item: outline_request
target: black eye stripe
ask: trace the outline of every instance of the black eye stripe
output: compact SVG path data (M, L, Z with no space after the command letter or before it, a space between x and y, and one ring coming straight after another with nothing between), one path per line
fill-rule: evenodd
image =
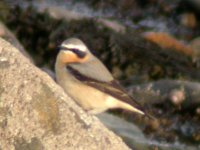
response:
M71 49L71 51L75 53L79 58L84 58L86 54L86 53L77 49Z
M87 53L74 48L68 48L61 46L58 48L61 50L71 51L76 54L79 58L84 58L86 54Z

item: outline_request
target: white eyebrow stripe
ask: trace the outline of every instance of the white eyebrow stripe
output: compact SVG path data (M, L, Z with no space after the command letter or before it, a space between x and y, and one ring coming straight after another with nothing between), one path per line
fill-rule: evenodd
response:
M68 45L63 44L60 46L62 46L69 49L77 49L81 51L86 52L87 47L83 45L79 45L67 44Z

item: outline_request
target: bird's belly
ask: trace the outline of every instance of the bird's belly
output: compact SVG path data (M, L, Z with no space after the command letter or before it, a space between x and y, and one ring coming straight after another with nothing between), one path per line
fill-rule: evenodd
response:
M109 107L107 100L109 96L102 92L92 87L82 84L77 84L77 86L74 82L74 84L69 86L63 89L67 89L66 91L71 98L72 98L80 105L86 110L92 110L97 109L99 111L104 111L108 109Z

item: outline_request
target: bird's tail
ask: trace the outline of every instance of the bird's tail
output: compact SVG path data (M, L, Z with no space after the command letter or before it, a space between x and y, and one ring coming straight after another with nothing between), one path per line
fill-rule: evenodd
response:
M118 106L123 109L131 111L142 115L145 115L145 111L144 113L142 110L140 110L137 108L127 103L126 103L119 101L118 102Z
M144 111L141 110L129 104L119 101L118 102L119 104L118 105L120 108L131 111L137 113L141 115L143 115L149 118L150 119L156 119L154 117Z

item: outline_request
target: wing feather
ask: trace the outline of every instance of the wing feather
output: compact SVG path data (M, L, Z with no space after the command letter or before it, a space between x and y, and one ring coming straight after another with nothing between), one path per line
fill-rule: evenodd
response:
M82 82L87 85L95 88L112 96L133 106L138 109L142 110L143 111L142 107L139 104L136 100L135 100L128 94L127 93L124 88L120 86L120 85L116 80L112 80L108 82L105 82L97 80L93 78L82 75L81 73L72 67L70 67L68 66L67 68L74 77Z

